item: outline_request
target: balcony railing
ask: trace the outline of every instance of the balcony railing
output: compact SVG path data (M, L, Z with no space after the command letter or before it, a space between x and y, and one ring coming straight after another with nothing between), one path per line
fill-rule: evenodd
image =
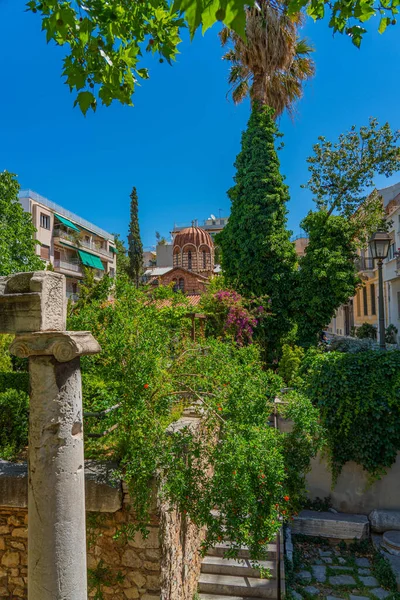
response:
M54 267L66 270L73 271L79 274L83 274L81 262L80 264L78 261L67 261L58 259L54 259Z
M70 241L77 247L81 247L86 248L103 255L110 259L114 260L114 254L110 252L106 249L101 247L95 243L79 238L78 237L68 233L61 229L55 229L53 235L55 237L59 237Z
M358 271L370 271L375 269L375 260L370 257L358 257L356 260L356 267Z

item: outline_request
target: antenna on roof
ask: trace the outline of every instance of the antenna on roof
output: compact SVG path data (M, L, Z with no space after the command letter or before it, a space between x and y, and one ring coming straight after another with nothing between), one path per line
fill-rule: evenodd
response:
M216 219L215 215L211 214L210 217L212 220L216 220Z

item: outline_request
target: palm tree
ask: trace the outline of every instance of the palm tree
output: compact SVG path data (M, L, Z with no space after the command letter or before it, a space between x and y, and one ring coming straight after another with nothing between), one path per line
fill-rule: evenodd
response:
M270 0L261 0L261 4L256 2L254 6L246 10L246 41L227 27L220 32L220 38L223 46L231 42L232 46L222 58L231 62L229 80L233 101L239 104L249 93L253 104L270 105L275 111L275 118L279 117L285 109L293 116L295 102L302 97L303 83L313 76L315 71L314 62L310 56L313 50L306 39L301 39L298 35L298 30L303 21L303 16L299 14L291 18L285 13L285 6Z

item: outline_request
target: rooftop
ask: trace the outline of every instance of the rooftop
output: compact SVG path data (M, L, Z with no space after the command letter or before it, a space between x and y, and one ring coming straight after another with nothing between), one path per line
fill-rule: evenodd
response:
M43 205L61 215L85 229L90 231L102 237L114 242L114 236L108 232L70 211L29 189L19 191L19 198L29 198Z
M378 190L379 194L382 196L383 200L383 205L386 207L394 198L400 194L400 182L397 183L391 186L381 189Z

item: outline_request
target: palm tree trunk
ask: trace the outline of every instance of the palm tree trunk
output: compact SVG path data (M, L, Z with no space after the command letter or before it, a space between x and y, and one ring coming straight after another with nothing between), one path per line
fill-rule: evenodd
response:
M254 74L253 79L251 91L251 96L252 108L254 108L257 104L260 108L266 105L265 77L262 73Z

